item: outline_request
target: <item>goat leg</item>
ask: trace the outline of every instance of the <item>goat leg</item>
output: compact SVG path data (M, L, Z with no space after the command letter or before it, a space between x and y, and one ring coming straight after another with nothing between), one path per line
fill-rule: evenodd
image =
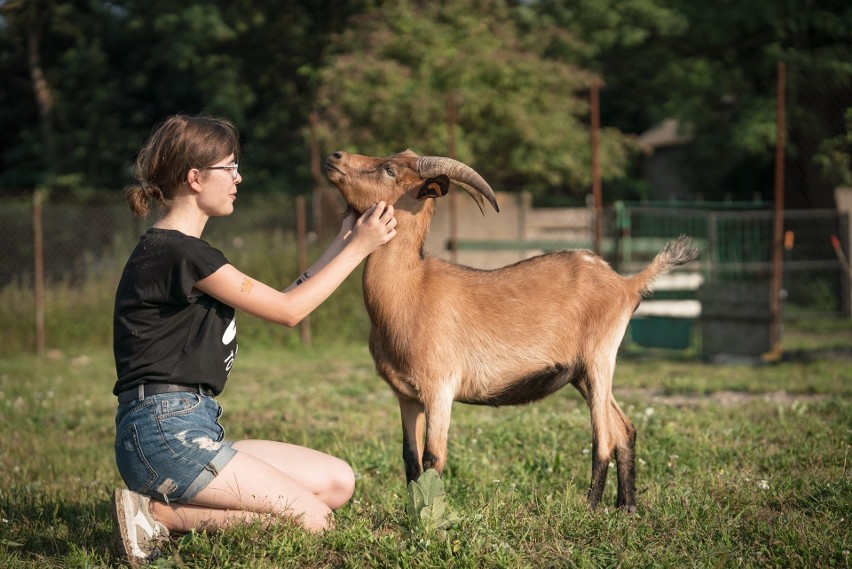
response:
M424 470L433 469L442 474L446 461L448 435L454 392L451 388L446 387L426 405L426 420L427 426L425 446L422 465Z
M604 428L600 419L596 420L591 391L592 384L587 376L574 384L574 386L583 397L590 409L592 421L592 434L593 438L592 445L592 475L587 497L588 503L591 509L595 509L600 501L602 496L606 480L608 470L609 456L600 457L599 454L601 439L599 435L600 429Z
M636 503L635 464L634 458L635 438L635 431L631 440L631 448L617 447L616 451L616 459L618 470L618 490L616 506L624 511L628 513L636 513Z
M588 496L588 503L592 509L596 508L603 494L609 466L610 459L615 448L617 439L613 430L612 417L609 412L611 397L608 384L590 378L587 391L587 403L590 409L592 433L592 474Z
M419 401L398 396L398 400L400 408L403 434L402 449L403 460L405 465L407 483L417 479L422 473L423 442L424 426L424 405Z
M588 495L588 504L591 509L595 509L602 498L609 467L609 456L600 457L599 452L599 443L594 440L592 452L592 475Z
M615 417L616 426L619 427L615 453L618 477L618 489L616 506L626 512L631 513L636 512L635 453L636 429L623 412L613 397L611 401Z

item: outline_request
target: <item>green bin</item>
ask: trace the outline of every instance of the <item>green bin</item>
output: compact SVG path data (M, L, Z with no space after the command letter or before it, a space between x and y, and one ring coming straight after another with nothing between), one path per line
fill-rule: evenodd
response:
M691 345L693 319L662 316L635 317L630 324L631 339L641 346L647 347L677 349L686 349Z

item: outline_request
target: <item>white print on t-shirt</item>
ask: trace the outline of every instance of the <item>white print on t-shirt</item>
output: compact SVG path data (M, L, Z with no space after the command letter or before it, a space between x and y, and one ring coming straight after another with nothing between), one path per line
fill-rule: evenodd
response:
M227 374L229 374L233 365L235 358L236 354L236 350L231 350L231 351L228 357L226 357L224 361ZM238 346L237 349L238 351Z
M236 335L236 322L235 317L230 323L227 328L222 338L222 343L225 345L230 344L234 339Z

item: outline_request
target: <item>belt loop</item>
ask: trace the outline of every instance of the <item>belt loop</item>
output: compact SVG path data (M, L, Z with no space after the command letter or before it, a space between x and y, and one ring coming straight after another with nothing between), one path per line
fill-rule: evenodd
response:
M137 390L137 399L142 401L145 397L144 386L144 384L139 384Z

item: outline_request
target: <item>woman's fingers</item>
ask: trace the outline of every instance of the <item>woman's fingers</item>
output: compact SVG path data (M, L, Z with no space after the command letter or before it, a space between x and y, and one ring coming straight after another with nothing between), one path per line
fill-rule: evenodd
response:
M396 235L396 229L397 221L394 215L394 210L391 205L387 205L385 201L380 201L367 209L358 221L358 228L357 232L362 235L365 244L369 243L368 248L371 251L380 246L386 243Z

